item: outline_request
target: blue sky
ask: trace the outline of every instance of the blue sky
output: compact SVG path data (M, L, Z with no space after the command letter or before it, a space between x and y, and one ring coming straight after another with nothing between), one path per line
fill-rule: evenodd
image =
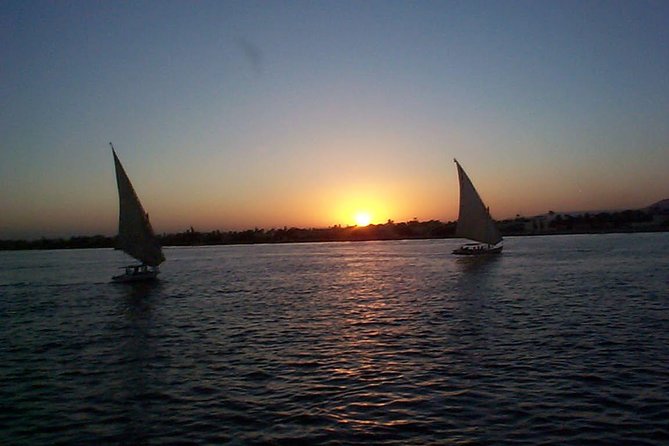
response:
M647 206L669 194L669 2L519 2L81 2L4 2L0 4L0 209L0 238L115 233L118 206L109 141L113 142L158 233L194 227L201 230L349 224L355 212L371 212L374 221L417 219L455 219L457 210L457 177L452 157L462 162L496 219L551 210L614 209Z

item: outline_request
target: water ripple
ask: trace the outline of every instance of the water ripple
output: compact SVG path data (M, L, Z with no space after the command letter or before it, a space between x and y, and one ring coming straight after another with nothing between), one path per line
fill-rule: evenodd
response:
M506 253L491 260L455 259L448 254L456 241L432 241L251 246L168 249L162 280L154 286L127 287L108 284L108 276L123 259L112 250L0 255L0 347L0 420L4 444L117 444L352 445L513 444L518 445L617 444L663 445L669 443L669 298L665 282L669 274L669 236L662 234L629 236L539 237L509 239Z

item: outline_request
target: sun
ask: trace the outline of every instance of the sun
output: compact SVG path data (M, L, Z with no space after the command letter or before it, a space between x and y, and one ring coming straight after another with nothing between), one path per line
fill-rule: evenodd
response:
M354 218L357 226L362 227L369 225L371 222L371 216L369 213L365 212L359 212L355 214Z

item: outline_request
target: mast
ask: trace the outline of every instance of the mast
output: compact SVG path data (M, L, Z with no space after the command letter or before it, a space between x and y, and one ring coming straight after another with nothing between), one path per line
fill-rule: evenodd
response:
M494 222L490 216L488 208L486 207L468 176L455 158L454 160L457 166L460 189L460 193L459 214L456 229L456 235L465 238L490 245L494 245L503 240Z
M145 264L151 266L157 266L165 260L162 250L155 236L148 217L117 155L110 141L114 160L119 197L119 222L118 245L124 252Z

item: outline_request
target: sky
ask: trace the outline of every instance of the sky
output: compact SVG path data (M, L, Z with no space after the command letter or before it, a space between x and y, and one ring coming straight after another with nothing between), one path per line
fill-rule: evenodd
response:
M110 140L113 144L157 232L228 230L281 227L322 227L355 224L355 214L368 213L372 223L418 219L456 220L458 204L456 157L471 178L495 219L564 211L642 208L669 196L669 2L663 1L202 1L194 2L0 1L0 239L115 234L118 222L118 200Z

